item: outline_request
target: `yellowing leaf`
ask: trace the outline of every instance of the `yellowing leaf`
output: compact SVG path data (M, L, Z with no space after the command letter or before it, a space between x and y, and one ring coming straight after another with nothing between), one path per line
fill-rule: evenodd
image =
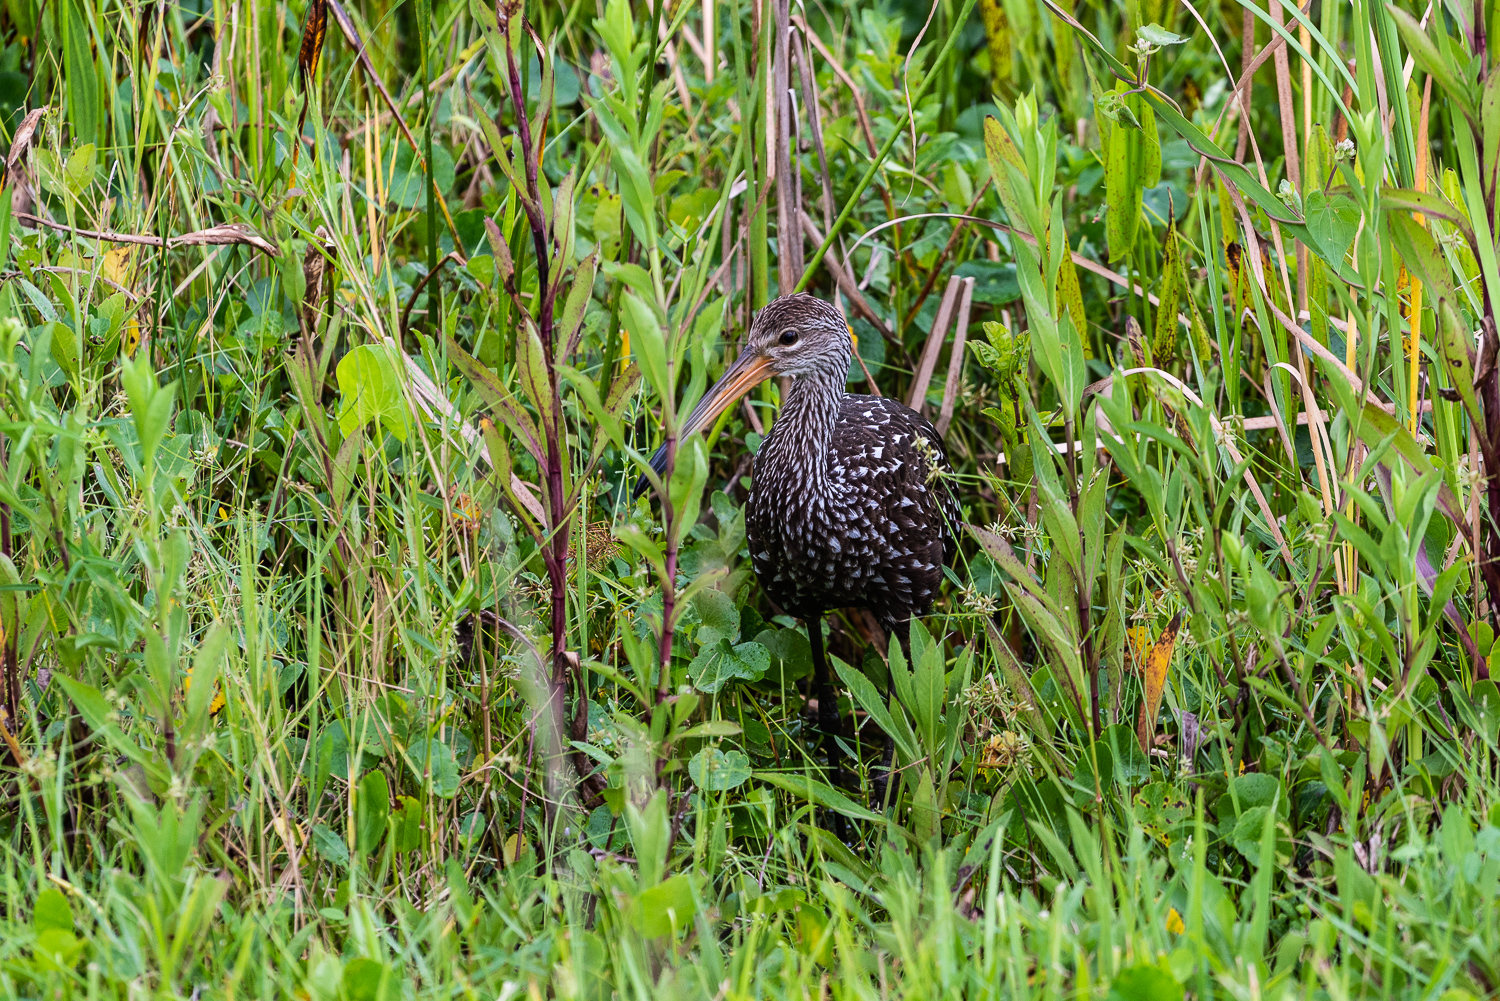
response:
M1139 625L1128 628L1127 633L1127 638L1131 660L1131 667L1137 673L1143 672L1145 665L1145 660L1150 641L1149 631L1145 625Z
M111 283L128 291L133 291L134 263L136 247L127 245L108 250L104 255L101 263L100 274ZM138 312L133 312L125 324L120 336L121 348L128 357L132 357L141 340L141 329Z
M1169 909L1165 922L1165 926L1166 930L1174 934L1181 934L1185 932L1185 925L1179 912L1174 907Z
M133 254L135 247L127 245L107 251L103 257L101 272L108 280L129 289L131 283L132 271L131 267Z
M1148 754L1154 734L1156 717L1162 700L1167 672L1171 662L1183 613L1178 612L1157 639L1146 661L1143 683L1145 691L1137 728L1142 751Z

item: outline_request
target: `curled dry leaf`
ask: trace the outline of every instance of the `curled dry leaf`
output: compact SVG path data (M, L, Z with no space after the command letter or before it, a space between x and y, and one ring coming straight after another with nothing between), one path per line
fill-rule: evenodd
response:
M326 277L332 269L336 254L336 247L325 227L319 226L315 234L316 239L309 242L303 261L303 272L305 283L305 290L301 307L301 321L304 337L316 331L317 305L323 295Z
M27 151L33 139L42 115L48 110L48 106L44 105L27 113L15 133L6 162L7 176L14 170Z
M17 178L17 173L32 142L39 123L48 106L44 105L27 113L15 132L11 147L4 164L4 172L0 179L0 192L4 192L6 188L15 185L19 194L13 207L24 212L30 211L34 204L23 174Z

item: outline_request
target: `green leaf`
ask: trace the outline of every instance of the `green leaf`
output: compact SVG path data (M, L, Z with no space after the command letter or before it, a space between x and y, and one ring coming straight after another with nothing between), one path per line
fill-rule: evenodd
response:
M169 427L175 397L176 383L160 388L149 358L144 356L135 359L127 358L121 362L121 380L126 392L141 449L142 464L149 477L154 467L156 453Z
M731 681L755 682L763 678L770 667L770 653L760 644L753 641L732 645L727 638L721 638L711 646L704 646L689 664L687 670L688 677L697 689L708 694L715 694Z
M1409 271L1424 283L1433 298L1452 300L1456 295L1450 269L1432 233L1404 211L1387 211L1384 215L1393 244Z
M646 938L656 938L670 934L674 930L685 931L691 928L696 911L695 897L689 876L685 873L679 873L654 886L642 891L632 907L638 928Z
M322 858L340 868L347 868L349 861L349 853L348 846L343 837L326 825L318 824L313 827L312 840L317 852Z
M46 972L71 971L77 964L85 945L73 932L54 928L38 933L33 950L33 954L39 969Z
M415 850L421 847L423 840L421 827L423 816L420 802L415 798L407 796L399 796L397 802L397 809L390 816L393 849L398 852L405 852Z
M1462 322L1459 313L1450 300L1444 299L1438 303L1438 336L1441 355L1451 383L1458 391L1475 427L1476 432L1485 427L1484 415L1476 394L1473 349L1474 339L1467 325Z
M522 392L539 414L542 428L552 427L555 417L553 391L549 382L545 347L541 342L538 330L529 317L525 317L517 339L517 373L520 379Z
M53 887L47 887L38 896L33 909L32 924L35 931L39 933L54 929L72 933L75 929L75 921L69 901L62 891Z
M403 209L412 209L425 202L426 175L420 158L410 145L397 142L391 158L385 164L386 175L390 178L387 196ZM432 149L433 163L433 177L439 198L443 198L453 187L456 175L453 157L442 144L434 142Z
M349 960L344 967L342 978L343 991L350 1001L380 1001L381 997L399 996L399 992L389 989L395 985L396 977L384 964L366 957L356 957Z
M830 809L852 819L875 823L884 822L884 817L855 803L833 788L812 778L797 774L759 771L753 774L757 780L776 787L825 808Z
M1143 963L1138 963L1121 971L1111 983L1107 1001L1180 1001L1184 996L1184 989L1169 972L1160 967Z
M903 713L892 713L886 702L863 672L835 658L833 666L849 691L852 699L875 721L882 731L895 742L903 764L918 760L922 756L915 734Z
M622 300L625 328L629 334L631 349L647 381L660 398L664 400L671 398L673 388L669 375L666 347L660 324L655 311L632 290L625 293Z
M1471 87L1454 75L1452 62L1441 55L1421 23L1410 14L1390 2L1386 7L1409 54L1417 65L1437 82L1444 99L1452 102L1472 124L1475 120L1474 99ZM1443 19L1436 18L1431 30L1443 31Z
M738 641L740 634L740 613L730 595L716 588L701 590L692 603L700 619L696 637L701 646L716 645L721 639L732 643Z
M1168 30L1152 22L1135 31L1137 39L1153 46L1169 46L1182 44L1189 40L1186 36L1182 36Z
M336 371L341 397L338 420L341 432L347 437L374 420L400 441L405 441L409 425L409 413L402 389L401 373L405 364L393 356L397 353L388 344L364 344L354 348L340 360Z
M378 770L372 770L361 779L356 792L355 805L356 846L360 852L369 853L375 849L385 833L390 813L390 796L388 782L384 773Z
M446 743L430 738L422 738L411 745L407 751L408 765L417 780L429 786L431 793L450 800L457 792L460 782L459 768L452 749Z
M187 697L187 720L195 732L201 731L207 718L209 708L217 692L217 679L227 648L230 630L224 622L215 622L209 629L198 649L192 670L193 685L189 686Z
M133 739L124 732L115 718L111 707L98 689L61 674L54 674L54 680L60 685L88 724L97 734L101 734L112 747L135 763L143 766L153 781L160 780L163 786L168 780L167 770L158 758L146 754Z
M717 748L705 747L689 760L689 773L696 785L702 790L712 792L726 791L738 787L752 777L749 757L741 751L733 750L726 753Z

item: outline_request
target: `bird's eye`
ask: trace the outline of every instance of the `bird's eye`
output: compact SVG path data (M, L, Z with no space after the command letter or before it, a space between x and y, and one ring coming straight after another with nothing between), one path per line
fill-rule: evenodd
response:
M795 344L798 340L799 336L799 332L794 329L789 329L782 332L779 339L780 344L787 346Z

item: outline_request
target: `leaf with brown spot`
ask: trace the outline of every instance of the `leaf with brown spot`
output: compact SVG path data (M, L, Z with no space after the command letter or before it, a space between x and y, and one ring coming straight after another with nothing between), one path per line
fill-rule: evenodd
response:
M1137 726L1138 736L1143 752L1148 754L1155 731L1155 723L1162 699L1167 673L1173 656L1175 644L1182 617L1180 610L1172 619L1155 642L1147 659L1144 675L1144 697Z

